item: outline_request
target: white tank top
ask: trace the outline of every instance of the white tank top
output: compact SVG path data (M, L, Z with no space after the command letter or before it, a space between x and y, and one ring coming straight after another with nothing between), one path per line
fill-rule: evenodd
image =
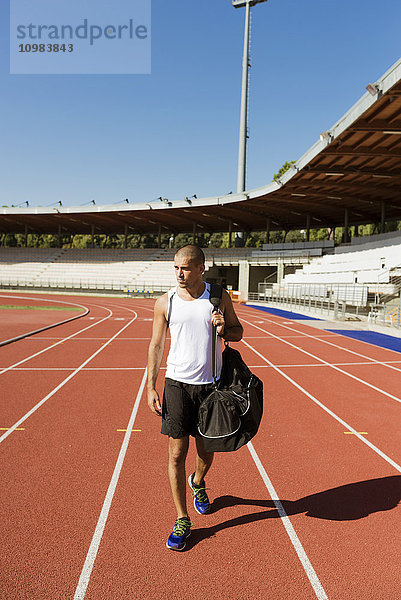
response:
M177 288L170 289L168 293L168 311L171 303L171 311L169 324L171 339L171 345L167 360L167 366L166 377L188 384L207 384L213 382L212 359L212 328L211 317L213 307L209 300L210 284L206 283L205 291L200 297L194 300L185 301L178 296ZM216 345L217 365L217 379L220 378L222 359L222 347L221 338L218 336Z

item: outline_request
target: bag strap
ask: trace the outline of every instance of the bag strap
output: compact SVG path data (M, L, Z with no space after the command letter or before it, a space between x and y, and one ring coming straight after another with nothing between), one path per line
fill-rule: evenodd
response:
M172 305L172 299L176 292L176 288L171 288L173 289L169 291L168 308L167 319L167 327L169 327L170 319L171 321Z
M210 286L209 295L209 299L213 306L212 312L216 312L221 302L222 292L223 289L222 286L216 283L212 283ZM212 374L214 382L216 385L217 371L217 356L216 352L217 338L217 327L213 325L212 338Z

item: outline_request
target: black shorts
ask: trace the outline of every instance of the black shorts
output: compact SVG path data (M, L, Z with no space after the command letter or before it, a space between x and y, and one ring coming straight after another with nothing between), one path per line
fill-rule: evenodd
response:
M198 418L198 413L200 404L205 397L212 391L214 384L208 384L194 385L180 382L169 378L165 378L165 384L162 407L162 422L161 433L176 439L186 437L190 435L197 436Z

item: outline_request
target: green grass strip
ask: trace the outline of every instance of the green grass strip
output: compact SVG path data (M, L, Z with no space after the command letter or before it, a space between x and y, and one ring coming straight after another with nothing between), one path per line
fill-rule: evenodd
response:
M82 310L78 307L64 307L42 306L35 306L13 305L4 305L0 304L0 309L21 310L27 310L62 311L79 311Z

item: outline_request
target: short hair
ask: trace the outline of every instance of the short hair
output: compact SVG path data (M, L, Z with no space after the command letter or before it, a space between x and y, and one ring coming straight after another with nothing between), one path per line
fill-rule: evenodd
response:
M201 248L195 245L191 244L182 247L176 252L175 257L182 256L190 259L196 264L205 264L205 257L204 253Z

